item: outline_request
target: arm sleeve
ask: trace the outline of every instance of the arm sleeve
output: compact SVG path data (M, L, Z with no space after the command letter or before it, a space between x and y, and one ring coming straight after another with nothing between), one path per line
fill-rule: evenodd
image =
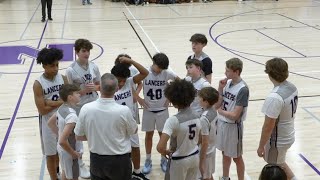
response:
M212 60L208 57L202 60L203 67L202 68L202 69L205 75L209 75L212 74Z
M280 114L284 104L283 99L282 101L281 97L277 97L277 95L273 96L268 96L265 101L262 108L262 113L263 113L267 116L274 119L278 118Z
M209 135L209 125L211 125L207 122L209 122L207 118L205 116L201 116L200 118L201 130L201 135Z
M164 128L162 132L163 133L164 133L170 136L172 135L174 131L177 127L179 123L176 117L174 116L170 117L166 120L165 126L164 124Z
M241 88L237 96L236 102L236 106L248 107L246 106L248 106L249 94L249 90L246 86L242 88Z

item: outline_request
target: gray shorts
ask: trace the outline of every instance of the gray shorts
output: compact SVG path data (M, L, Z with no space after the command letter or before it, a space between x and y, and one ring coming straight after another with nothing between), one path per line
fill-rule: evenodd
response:
M243 135L243 123L228 123L218 119L217 128L217 137L216 148L223 152L225 156L231 157L232 158L236 158L242 155L243 153L243 147L242 143Z
M168 109L162 110L164 111L156 112L152 112L144 109L143 112L142 122L142 126L141 130L147 132L154 131L156 127L157 129L157 131L162 132L164 125L166 121L169 117L169 114Z

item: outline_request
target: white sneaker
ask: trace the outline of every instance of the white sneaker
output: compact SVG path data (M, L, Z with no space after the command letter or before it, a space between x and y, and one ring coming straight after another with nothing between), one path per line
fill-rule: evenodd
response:
M89 179L90 177L90 173L85 166L84 162L83 164L79 164L79 172L80 170L79 174L81 178L85 179Z

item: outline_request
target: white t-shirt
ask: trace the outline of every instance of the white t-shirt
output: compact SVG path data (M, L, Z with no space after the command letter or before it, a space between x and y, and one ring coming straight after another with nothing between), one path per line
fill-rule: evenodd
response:
M272 141L276 141L278 146L292 145L295 140L295 135L294 122L298 101L298 92L296 87L292 83L285 81L278 86L274 87L270 94L267 97L264 103L262 108L262 112L267 116L271 118L278 120L276 126L274 129L270 139Z
M88 140L88 144L90 152L95 153L101 155L118 155L125 154L131 152L130 134L131 135L135 134L137 127L136 121L133 118L132 114L130 110L127 106L120 105L115 102L113 98L99 98L99 99L90 103L85 104L80 111L79 120L76 126L74 131L76 135L81 136L86 136Z
M149 72L148 76L144 79L143 84L143 90L144 98L145 102L149 105L148 111L160 111L165 109L168 107L164 107L164 105L167 99L165 98L164 94L164 90L167 85L169 80L174 80L177 76L175 73L169 70L163 70L158 74L154 73L149 67Z

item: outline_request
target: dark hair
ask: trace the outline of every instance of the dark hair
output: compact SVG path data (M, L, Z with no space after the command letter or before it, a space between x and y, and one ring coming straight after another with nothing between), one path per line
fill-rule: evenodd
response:
M120 63L120 57L126 57L131 59L131 57L129 55L125 54L119 54L115 60L115 65L116 65ZM132 65L131 64L125 63L124 63L128 68Z
M74 47L76 52L79 52L82 48L89 51L90 50L94 47L93 46L91 42L89 40L85 39L77 39L75 42Z
M286 61L280 58L274 58L272 59L267 61L266 63L266 67L265 72L271 77L278 82L282 82L286 80L288 77L289 73L288 69L288 65Z
M203 34L195 33L197 34L192 35L190 39L190 42L194 42L199 43L206 45L208 41L207 40L206 36Z
M196 91L192 83L183 79L182 80L178 79L180 80L176 80L167 85L167 86L164 91L165 97L175 106L180 109L182 109L190 106L194 99L196 94Z
M162 53L156 53L153 57L152 59L154 64L158 66L160 69L165 70L163 69L168 69L169 64L169 60L166 54Z
M263 167L263 168L260 175L259 180L287 180L287 176L285 172L280 166L273 164L268 164Z
M63 85L62 85L60 90L59 91L59 95L61 99L65 102L67 102L68 98L68 96L73 94L74 92L79 91L80 91L80 88L78 87L74 84L65 84Z
M188 65L192 65L192 64L198 67L200 67L201 70L203 66L202 62L197 59L188 59L185 64L187 66Z
M226 67L229 69L233 70L234 72L238 70L239 70L239 75L241 74L243 67L243 62L238 58L232 58L226 61Z
M218 100L219 98L219 94L218 92L215 88L211 87L206 87L202 88L198 93L198 96L202 98L203 100L208 102L210 106L214 105Z
M115 77L126 78L130 77L130 71L127 65L123 63L118 63L120 64L116 64L112 69L111 72Z
M41 64L45 65L52 64L56 61L60 61L63 57L63 53L62 50L55 48L44 48L38 53L37 60L37 64Z

